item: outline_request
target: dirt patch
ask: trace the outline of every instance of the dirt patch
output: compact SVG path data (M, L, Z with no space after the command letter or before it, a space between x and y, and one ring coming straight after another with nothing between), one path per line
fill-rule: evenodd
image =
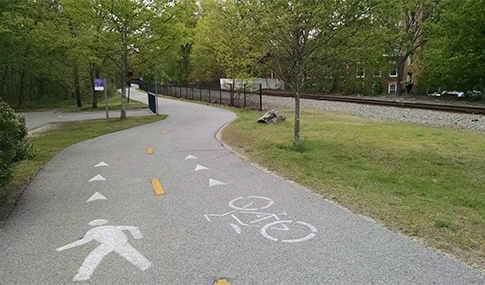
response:
M45 125L34 129L29 131L28 132L28 137L36 137L40 135L40 133L53 129L59 128L61 125L61 123L49 123Z

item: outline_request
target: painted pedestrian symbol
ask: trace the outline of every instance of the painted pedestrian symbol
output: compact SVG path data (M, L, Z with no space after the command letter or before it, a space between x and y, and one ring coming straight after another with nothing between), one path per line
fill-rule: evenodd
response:
M130 232L135 239L139 239L144 238L137 227L131 226L103 226L109 221L102 219L90 221L89 225L94 227L96 227L88 231L82 239L64 246L56 249L57 251L61 251L83 245L94 240L101 244L91 252L85 259L77 274L74 276L73 281L78 281L89 280L91 276L104 257L111 252L116 252L141 270L144 271L151 267L152 263L128 243L128 239L126 235L123 231L126 230Z
M280 216L287 213L278 214L261 212L273 205L274 201L270 198L258 196L249 196L245 197L239 197L230 201L228 204L234 210L221 214L205 214L204 216L210 223L215 217L219 218L224 217L229 217L237 223L230 223L231 227L235 230L238 235L242 232L241 226L250 227L258 227L262 236L273 241L280 241L286 243L293 243L306 241L312 239L318 231L313 225L305 222L289 220L281 220Z

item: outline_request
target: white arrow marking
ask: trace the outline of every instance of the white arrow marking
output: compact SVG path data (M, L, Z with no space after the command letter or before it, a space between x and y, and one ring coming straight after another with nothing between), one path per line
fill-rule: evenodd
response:
M107 200L107 198L98 192L97 192L89 198L86 202L86 203L89 202L97 200Z
M103 161L98 164L93 167L110 166L108 164Z
M197 157L189 154L185 159L185 160L194 159L199 159Z
M197 165L195 169L195 171L203 170L207 170L210 169L201 165Z
M227 184L211 178L210 177L209 186L210 187L217 185L227 185Z
M97 181L105 181L106 179L99 174L97 175L88 181L88 182Z

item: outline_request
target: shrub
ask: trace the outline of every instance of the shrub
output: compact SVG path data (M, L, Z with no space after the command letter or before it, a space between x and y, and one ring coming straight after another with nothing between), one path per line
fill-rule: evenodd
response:
M24 117L14 113L14 110L6 103L0 100L0 190L8 183L11 177L11 171L10 169L13 162L29 158L32 153L32 148L31 144L24 140L28 132L25 123L25 119Z

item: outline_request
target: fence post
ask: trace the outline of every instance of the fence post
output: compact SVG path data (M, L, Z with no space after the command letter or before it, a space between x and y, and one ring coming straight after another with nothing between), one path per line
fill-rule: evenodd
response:
M222 87L219 83L219 89L220 93L219 91L220 95L220 103L222 106Z
M246 108L246 85L244 82L244 108Z
M187 89L188 91L188 87L186 83L185 87L186 91L185 96L186 94L186 99L189 99L188 93Z
M230 96L230 106L234 106L234 102L233 97L234 96L233 91L234 89L233 88L234 86L231 82L230 87L230 92L229 90Z
M260 106L259 111L262 111L262 84L260 84Z
M210 84L208 84L209 96L208 102L210 103L211 101L211 93Z

